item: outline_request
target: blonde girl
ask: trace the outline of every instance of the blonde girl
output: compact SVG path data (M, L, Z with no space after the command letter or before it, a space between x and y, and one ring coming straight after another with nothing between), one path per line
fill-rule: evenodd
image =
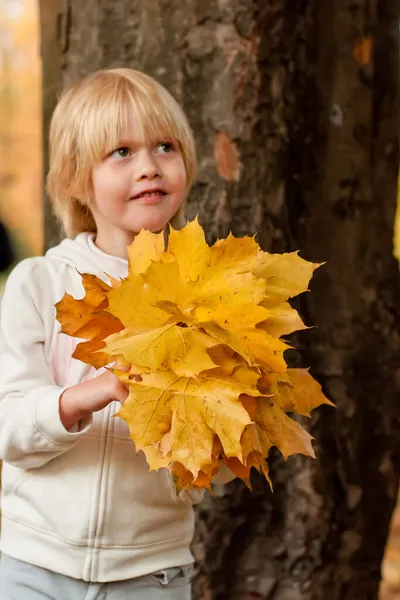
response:
M183 223L183 207L196 173L195 147L192 134L181 108L164 88L148 76L129 69L111 69L92 74L63 95L53 115L50 134L50 168L47 187L55 209L69 237L42 256L21 261L9 277L1 306L0 405L0 457L3 462L0 592L1 600L120 600L188 600L193 559L189 548L194 527L193 510L189 497L177 497L168 471L149 472L143 454L136 454L124 421L111 418L128 395L125 388L109 370L97 370L71 358L76 341L60 333L53 306L67 292L77 298L83 295L80 273L92 273L106 280L106 274L119 278L127 275L127 247L142 228L159 232L171 221Z

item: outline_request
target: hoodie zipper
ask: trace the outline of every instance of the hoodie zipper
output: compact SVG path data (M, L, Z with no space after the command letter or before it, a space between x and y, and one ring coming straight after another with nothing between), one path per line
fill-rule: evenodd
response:
M100 535L104 521L106 498L107 500L107 488L108 474L110 459L106 465L107 454L109 459L111 453L107 451L112 441L112 436L108 436L111 423L110 413L111 411L111 403L104 411L102 431L101 432L99 454L97 464L98 465L92 500L92 511L89 528L87 554L83 571L83 579L87 581L92 581L96 580L96 573L98 566L98 552L100 545Z

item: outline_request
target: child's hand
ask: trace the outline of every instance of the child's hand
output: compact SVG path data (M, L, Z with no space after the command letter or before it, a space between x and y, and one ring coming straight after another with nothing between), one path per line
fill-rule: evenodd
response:
M91 380L72 386L63 392L60 398L59 408L61 421L66 429L68 430L81 420L91 414L104 408L110 403L115 400L123 403L126 399L128 395L128 390L111 371L106 370L105 372Z

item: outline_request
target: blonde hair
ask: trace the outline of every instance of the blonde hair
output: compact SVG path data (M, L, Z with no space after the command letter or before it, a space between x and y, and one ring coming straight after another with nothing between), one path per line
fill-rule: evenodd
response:
M179 144L186 170L188 193L196 176L196 156L193 135L182 109L165 88L150 77L140 72L125 68L118 68L94 72L63 94L53 114L49 134L50 165L47 181L47 189L56 214L60 219L68 236L73 237L82 231L96 231L96 225L90 207L92 199L92 169L108 152L113 150L117 145L129 111L133 111L138 138L159 140L164 137L175 141ZM170 222L179 229L184 223L184 205Z

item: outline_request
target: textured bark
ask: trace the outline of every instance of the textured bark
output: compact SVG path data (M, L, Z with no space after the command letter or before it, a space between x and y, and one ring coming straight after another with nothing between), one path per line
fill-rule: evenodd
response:
M66 24L62 55L62 82L67 85L97 68L124 65L144 70L166 85L184 107L196 135L199 159L199 178L189 201L189 218L199 213L211 241L232 229L237 236L256 232L264 249L281 252L301 248L304 258L328 263L317 272L310 293L298 303L306 322L320 326L293 339L301 354L293 350L288 358L294 364L308 365L338 409L322 408L313 418L312 431L316 438L317 462L298 456L285 463L276 455L271 456L271 468L275 491L273 495L264 481L255 476L253 495L236 481L200 506L194 550L199 563L193 597L205 600L265 598L271 600L372 600L377 598L381 561L398 486L399 431L396 407L400 384L399 316L400 294L398 266L391 254L398 164L399 98L398 0L186 0L70 0L64 3L62 19Z

